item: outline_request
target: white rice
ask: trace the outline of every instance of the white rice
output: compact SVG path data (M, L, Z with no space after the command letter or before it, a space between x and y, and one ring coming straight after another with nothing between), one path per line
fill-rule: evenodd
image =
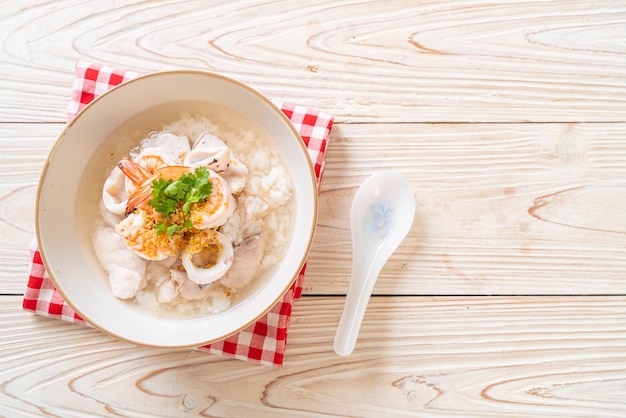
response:
M279 148L272 140L250 129L243 130L230 128L225 124L216 124L207 118L185 114L179 119L162 127L161 131L167 131L188 137L191 143L203 132L208 132L218 137L228 145L232 152L248 169L248 176L245 188L237 197L237 210L219 230L230 238L234 247L250 236L259 235L265 243L265 252L257 276L261 275L277 265L282 258L290 234L293 208L293 185L288 172L283 163ZM148 285L138 293L134 300L140 306L150 311L162 314L202 315L219 313L229 308L238 292L244 293L245 289L227 289L217 282L212 284L206 298L199 300L186 300L179 297L167 304L160 303L157 299L159 285L169 279L171 260L158 262L147 261L145 275ZM110 214L104 209L100 224L111 225Z
M240 161L248 167L249 174L244 191L237 197L237 210L219 230L230 238L234 245L239 245L244 238L261 233L265 244L265 255L262 262L262 269L273 267L280 260L288 238L291 224L291 204L293 193L293 186L288 172L284 165L277 145L258 135L253 130L235 131L222 129L207 118L185 115L179 120L164 126L163 130L186 136L192 141L205 131L217 136L225 142Z

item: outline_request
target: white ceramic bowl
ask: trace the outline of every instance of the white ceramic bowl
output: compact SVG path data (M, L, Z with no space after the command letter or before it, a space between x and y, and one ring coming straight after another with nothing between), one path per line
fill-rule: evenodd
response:
M146 346L173 348L200 346L223 339L245 328L266 313L285 293L293 283L302 267L311 245L317 218L317 196L314 172L305 147L295 129L284 114L270 101L248 86L226 77L202 71L168 71L143 76L115 87L89 104L63 131L55 144L43 169L37 194L36 213L37 239L47 272L61 295L85 320L98 329L119 339ZM216 104L234 109L261 126L276 142L284 155L284 161L294 182L295 210L289 244L275 273L234 306L220 314L191 319L159 317L112 296L106 273L98 262L92 246L93 219L97 216L99 198L108 167L128 150L129 144L118 144L111 134L141 113L145 123L158 122L159 115L150 115L150 107L188 101Z

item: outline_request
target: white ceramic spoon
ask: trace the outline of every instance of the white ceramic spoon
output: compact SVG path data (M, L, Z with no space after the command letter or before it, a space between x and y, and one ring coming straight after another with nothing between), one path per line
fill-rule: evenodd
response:
M401 175L392 171L383 171L370 176L358 189L353 200L350 214L353 252L352 274L344 308L334 340L334 351L339 355L348 356L354 349L367 305L377 278L383 266L406 236L412 225L415 214L415 199L411 187Z

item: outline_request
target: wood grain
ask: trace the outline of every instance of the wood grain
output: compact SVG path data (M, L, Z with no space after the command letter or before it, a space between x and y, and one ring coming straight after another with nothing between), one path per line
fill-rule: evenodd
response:
M169 417L174 416L253 417L623 417L626 410L626 260L624 207L626 203L626 5L612 0L505 1L437 0L276 2L264 0L155 0L108 0L100 1L6 0L0 10L0 417ZM199 352L146 349L117 341L93 329L24 313L20 306L28 272L29 244L33 237L36 187L46 157L62 127L73 81L73 65L78 58L143 72L180 68L206 69L237 78L271 97L324 109L336 116L320 198L319 225L309 258L304 296L294 307L284 368L275 369ZM415 190L418 214L409 236L382 271L369 305L355 352L347 359L331 351L351 268L349 209L355 190L367 176L380 169L394 169L405 175Z
M531 416L620 417L626 408L624 393L626 366L626 324L623 320L626 310L623 298L571 297L478 298L378 297L370 303L355 352L347 358L336 356L332 351L332 340L344 298L304 298L296 303L284 368L274 369L198 352L144 349L111 339L93 329L34 316L19 309L19 297L0 297L0 354L0 415L82 417L87 410L94 416L159 417L183 415L225 417L402 416L526 417Z
M345 294L351 267L349 214L352 197L360 182L377 169L393 169L405 174L416 194L417 216L409 236L383 270L375 288L375 294L439 295L452 294L626 294L626 253L623 246L626 223L621 211L626 204L626 124L493 124L465 125L461 131L457 124L337 124L331 137L321 195L318 228L309 259L305 292L311 294ZM39 173L56 135L63 127L59 124L0 124L0 259L3 263L2 291L18 294L23 291L29 260L28 245L34 235L34 202Z
M1 13L0 122L63 122L76 59L85 59L144 72L176 68L197 68L220 72L252 85L267 95L324 109L336 115L340 122L527 122L624 121L626 102L626 45L624 41L626 8L616 1L489 2L445 1L349 1L282 2L278 5L264 0L212 1L79 1L68 2L28 0L4 2Z
M417 204L416 219L408 237L382 271L374 291L379 294L626 294L626 253L623 246L626 222L621 210L626 204L625 153L626 124L532 124L468 125L360 125L337 125L329 145L326 176L323 181L319 226L310 258L306 292L315 294L344 293L350 273L350 252L349 209L355 189L368 175L379 169L394 169L404 174L415 190Z
M35 205L37 186L41 170L56 137L62 130L62 124L0 124L0 263L2 270L0 277L0 293L22 293L28 276L29 250L30 243L35 235Z

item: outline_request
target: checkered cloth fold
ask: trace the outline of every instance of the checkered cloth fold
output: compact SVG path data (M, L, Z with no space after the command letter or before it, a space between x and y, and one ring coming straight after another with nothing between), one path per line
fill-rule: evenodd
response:
M252 362L278 367L282 367L286 343L287 333L294 300L300 298L306 266L305 264L295 282L281 300L264 316L256 322L240 332L223 340L206 346L198 347L199 350ZM30 274L23 300L23 308L36 314L80 324L88 325L63 299L52 283L44 267L35 239L31 245L31 265ZM319 187L324 168L325 154L329 136L333 122L333 116L314 109L276 100L271 101L282 110L299 132L308 150L315 172ZM114 86L138 76L133 72L95 64L79 60L76 66L76 78L74 82L71 101L68 107L68 121L72 120L87 104Z

